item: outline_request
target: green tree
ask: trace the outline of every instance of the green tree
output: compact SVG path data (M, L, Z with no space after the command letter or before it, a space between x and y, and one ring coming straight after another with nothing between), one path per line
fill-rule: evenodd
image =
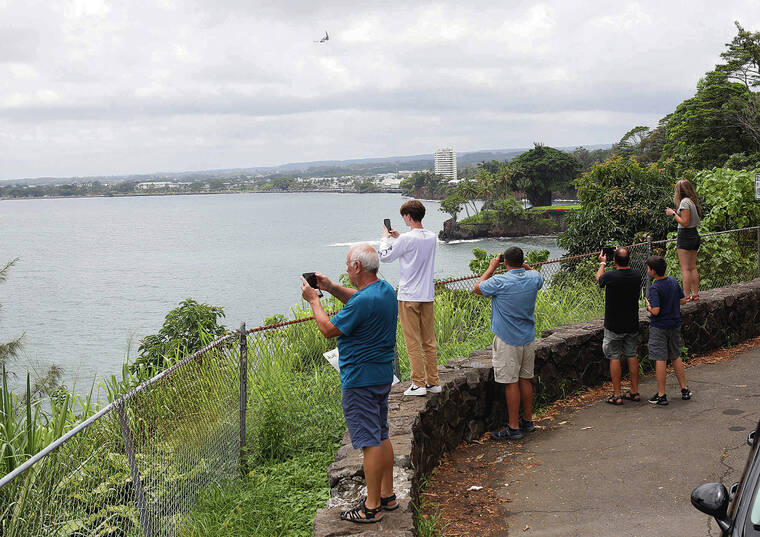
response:
M365 179L363 180L354 182L354 188L356 192L361 193L368 193L379 192L380 188L372 181L369 179Z
M441 202L439 210L443 212L448 214L456 221L458 214L466 202L466 200L457 193L450 195L443 200Z
M132 371L140 374L144 373L149 375L168 366L177 358L192 354L226 332L226 328L217 321L224 316L223 308L199 303L191 299L186 299L167 315L161 329L157 334L149 335L142 340L138 350L139 356L131 367Z
M731 155L760 151L760 95L755 91L760 85L760 32L749 32L736 22L738 32L721 56L725 61L699 81L695 96L682 102L668 119L666 139L661 159L674 158L681 166L701 169L722 166Z
M573 156L553 148L536 143L532 149L520 155L510 163L515 181L524 178L530 181L530 185L526 190L526 194L532 206L543 206L551 204L551 194L553 189L564 189L579 173L581 166L577 159Z
M0 343L0 365L4 365L7 360L16 357L21 348L21 344L22 336L16 339L5 343ZM9 269L18 262L18 258L15 258L4 265L0 270L0 283L6 282Z
M742 102L746 102L749 97L749 92L742 84L729 81L725 74L717 72L710 72L699 83L695 96L682 102L670 116L661 161L666 158L673 158L680 166L697 169L703 169L722 165L731 154L743 152L752 145L740 125L736 122L736 116L740 111Z
M664 216L666 207L672 204L673 186L676 180L675 167L672 163L664 168L659 168L653 164L643 167L634 158L617 156L595 166L576 180L580 207L569 214L567 230L559 236L557 243L573 255L597 251L607 244L629 244L635 241L637 234L650 234L654 240L664 239L672 226L672 221Z
M643 140L648 137L650 133L650 129L645 126L636 126L627 132L615 146L614 153L626 157L632 156L637 153Z
M437 175L429 171L421 171L414 173L400 183L400 187L404 195L419 198L430 198L443 199L454 189L448 183L446 178L440 175Z

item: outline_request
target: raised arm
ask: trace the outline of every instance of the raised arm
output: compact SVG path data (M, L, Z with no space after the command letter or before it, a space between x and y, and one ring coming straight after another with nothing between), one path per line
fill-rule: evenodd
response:
M499 255L490 260L488 269L482 274L475 286L473 290L475 294L483 296L483 294L480 288L480 284L484 281L489 279L497 269L501 263L499 260Z

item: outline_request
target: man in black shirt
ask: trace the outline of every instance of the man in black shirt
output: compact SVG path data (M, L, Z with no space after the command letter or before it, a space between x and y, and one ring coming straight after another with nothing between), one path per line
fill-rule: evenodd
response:
M638 315L639 306L638 302L642 279L640 273L630 268L630 257L626 248L617 248L614 254L614 270L605 273L606 259L603 253L599 256L600 265L595 278L600 286L605 289L605 306L603 352L610 362L610 374L613 385L613 393L607 400L607 404L622 405L624 400L641 401L638 391L639 377L639 366L637 353L639 324ZM631 381L631 389L622 395L621 381L622 371L620 360L623 356L627 360Z

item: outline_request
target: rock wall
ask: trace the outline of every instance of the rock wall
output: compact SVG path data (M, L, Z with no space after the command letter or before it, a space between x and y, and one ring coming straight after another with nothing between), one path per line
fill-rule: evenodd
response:
M385 514L384 520L378 524L360 525L337 520L340 509L359 501L364 494L361 452L352 449L347 434L328 473L332 495L325 509L318 511L314 524L314 537L357 535L365 537L411 537L415 535L413 506L417 500L420 480L432 471L444 453L465 441L469 442L506 423L506 410L502 386L493 381L490 350L480 350L465 358L458 358L439 368L443 392L425 397L403 398L404 385L397 385L392 389L389 401L390 438L395 450L394 480L402 508ZM603 322L599 319L565 326L544 333L537 342L534 380L537 396L552 401L581 387L597 385L609 379L607 362L602 353ZM682 306L682 332L685 344L692 353L701 353L760 336L760 278L749 282L703 292L700 301ZM640 358L647 357L648 315L643 308L640 312Z

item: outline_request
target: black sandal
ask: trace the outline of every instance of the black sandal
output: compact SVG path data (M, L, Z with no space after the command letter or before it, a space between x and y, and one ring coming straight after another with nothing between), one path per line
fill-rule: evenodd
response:
M637 392L634 393L629 390L628 390L623 394L624 399L631 401L638 402L642 401L641 400L640 394Z
M368 509L365 504L366 498L365 498L357 506L352 509L340 513L340 519L356 523L376 523L381 521L383 517L383 507L381 505L374 509Z
M606 401L609 405L610 404L618 406L623 405L623 399L622 395L614 395L614 394L608 397Z
M393 495L383 498L382 496L380 500L381 504L380 505L383 510L388 511L396 510L399 506L399 504L394 493Z

